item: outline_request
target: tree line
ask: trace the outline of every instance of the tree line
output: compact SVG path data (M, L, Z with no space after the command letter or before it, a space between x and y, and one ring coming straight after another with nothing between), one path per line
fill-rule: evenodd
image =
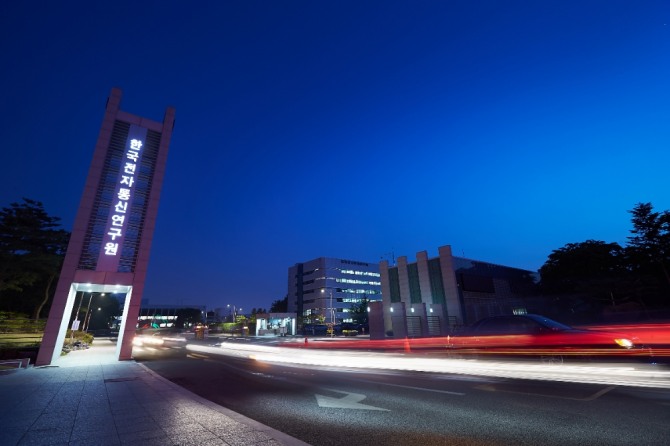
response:
M24 198L22 202L15 202L0 210L0 311L15 312L30 315L36 320L45 315L50 305L70 237L70 233L60 227L60 218L48 215L41 202Z
M655 211L651 203L639 203L630 211L632 228L626 245L598 240L570 243L552 252L540 270L541 281L539 285L541 294L554 299L573 313L599 311L603 308L613 308L649 311L668 308L670 293L670 211ZM60 227L60 218L49 215L40 201L24 198L22 202L15 202L0 210L0 311L28 314L35 320L47 314L68 244L70 233ZM286 312L288 296L283 299L272 302L270 312ZM263 309L254 309L253 313L267 311Z
M624 247L617 243L594 240L568 244L552 252L543 266L539 270L541 278L540 287L543 294L556 297L557 302L563 295L563 305L569 305L569 312L595 316L596 312L640 312L649 315L663 309L668 310L670 299L670 211L655 211L651 203L639 203L630 211L632 227Z

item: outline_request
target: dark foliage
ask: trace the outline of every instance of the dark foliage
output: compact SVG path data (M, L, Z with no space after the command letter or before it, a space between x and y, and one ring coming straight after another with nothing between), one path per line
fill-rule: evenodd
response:
M286 313L288 310L288 296L286 296L282 299L273 301L271 306L270 309L270 313Z
M14 203L0 210L0 301L1 309L20 312L30 313L37 319L52 297L53 291L68 244L69 232L60 228L60 219L47 214L41 202L25 198L22 203Z
M654 312L670 307L670 215L668 211L654 212L651 203L639 203L631 210L633 227L628 245L623 247L616 243L591 240L579 243L571 243L552 252L540 270L543 294L556 296L554 301L559 302L571 313L589 313L611 314L619 312L635 313L645 317L653 317Z

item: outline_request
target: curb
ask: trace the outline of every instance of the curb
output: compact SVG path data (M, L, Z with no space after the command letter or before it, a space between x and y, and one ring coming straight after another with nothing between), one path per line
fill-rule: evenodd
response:
M289 435L265 425L257 421L212 402L176 384L160 375L141 363L136 363L156 379L160 380L191 399L234 420L246 425L252 428L256 431L262 432L278 441L283 445L290 446L311 446L311 445Z

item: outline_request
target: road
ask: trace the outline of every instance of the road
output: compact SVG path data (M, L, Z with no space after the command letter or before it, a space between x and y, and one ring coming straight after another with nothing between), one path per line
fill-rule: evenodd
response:
M593 383L564 382L569 378L562 377L555 381L511 378L509 371L495 377L495 370L531 370L534 364L466 361L483 364L481 370L493 370L489 373L477 372L440 373L382 368L371 369L354 366L365 355L351 356L334 352L320 352L346 367L298 363L288 365L264 356L276 350L293 363L302 351L265 346L260 349L223 343L221 347L194 346L185 359L157 359L145 362L148 367L170 380L218 404L314 445L538 445L667 445L670 432L670 385L668 372L645 374L626 366L588 367ZM620 374L635 378L630 385L621 385ZM391 356L393 362L400 362L403 355ZM585 374L582 366L577 377ZM558 371L564 367L549 366Z

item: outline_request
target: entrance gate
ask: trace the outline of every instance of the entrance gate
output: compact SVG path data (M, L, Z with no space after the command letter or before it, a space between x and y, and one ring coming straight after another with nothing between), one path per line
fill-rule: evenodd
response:
M126 296L116 351L119 360L131 359L133 338L143 292L152 237L157 215L158 204L174 120L174 109L168 107L161 123L120 111L121 91L115 88L110 95L72 232L45 330L36 365L47 365L59 359L78 292L120 293Z

